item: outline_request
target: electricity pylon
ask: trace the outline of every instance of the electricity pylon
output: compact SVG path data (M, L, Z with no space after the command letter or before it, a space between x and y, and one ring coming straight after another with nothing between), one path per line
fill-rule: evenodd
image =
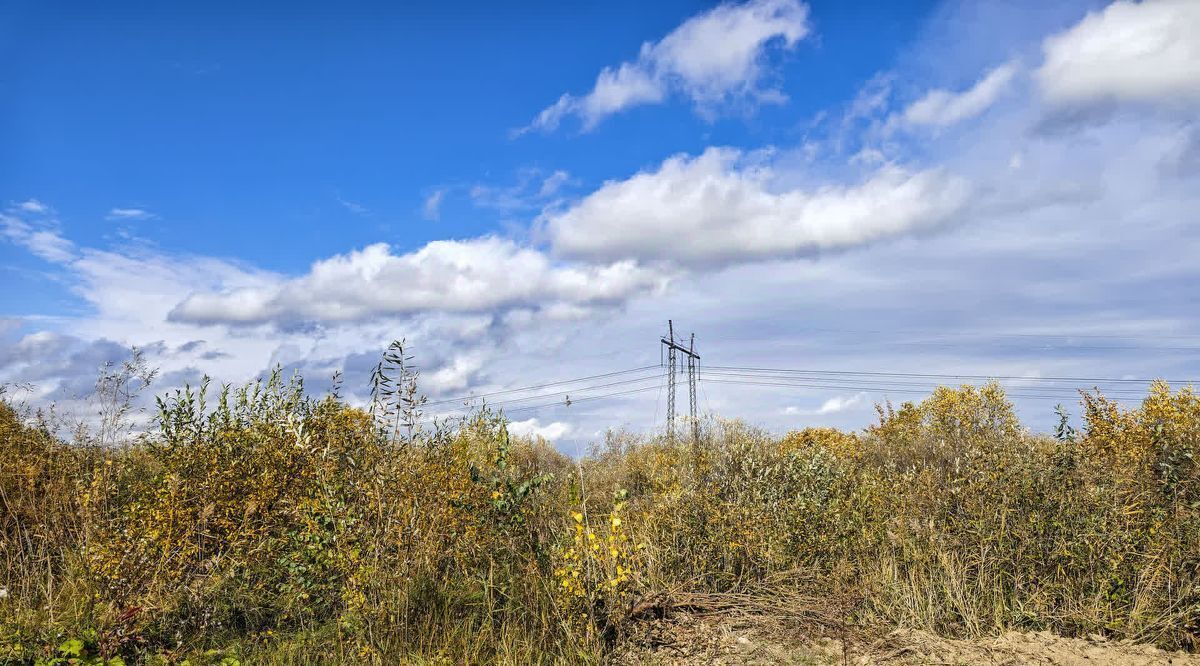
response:
M697 402L696 385L698 374L700 357L695 351L694 333L692 334L688 346L684 346L674 338L673 322L668 320L668 336L660 338L666 352L668 371L667 435L673 440L675 436L675 410L676 376L680 369L678 365L678 353L687 356L687 369L689 388L689 408L693 443L699 444L699 427L697 415Z

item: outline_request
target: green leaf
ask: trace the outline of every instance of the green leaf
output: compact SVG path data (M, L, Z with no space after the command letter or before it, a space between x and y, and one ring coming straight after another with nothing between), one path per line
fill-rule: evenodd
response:
M77 639L70 639L61 644L58 649L59 654L64 657L79 657L83 656L84 646L83 642Z

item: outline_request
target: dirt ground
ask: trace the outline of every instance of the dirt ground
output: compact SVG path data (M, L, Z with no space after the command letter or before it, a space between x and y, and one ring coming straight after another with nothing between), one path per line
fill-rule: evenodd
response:
M1010 632L997 637L975 640L952 640L914 631L896 631L870 642L859 639L844 642L837 636L783 636L778 630L764 631L744 621L725 617L679 614L670 618L640 622L623 643L627 646L615 658L617 664L740 665L788 664L793 665L879 664L903 666L923 664L1012 666L1023 665L1052 666L1093 666L1102 664L1118 666L1200 665L1200 655L1166 652L1147 645L1108 641L1101 637L1065 638L1045 632L1031 633Z

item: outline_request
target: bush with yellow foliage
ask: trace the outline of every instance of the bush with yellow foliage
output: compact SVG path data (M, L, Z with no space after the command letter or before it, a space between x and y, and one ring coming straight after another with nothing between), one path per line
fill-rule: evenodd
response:
M570 663L603 661L641 610L679 593L840 596L845 621L861 625L910 625L952 635L979 635L1014 627L1103 634L1195 649L1200 619L1200 397L1155 383L1140 407L1128 410L1096 393L1084 394L1082 431L1060 426L1057 438L1026 432L998 386L940 388L921 402L879 406L879 421L858 434L810 427L777 437L735 421L707 422L699 443L617 433L583 459L572 462L541 440L509 438L502 415L485 410L454 427L411 428L414 398L404 408L366 412L307 394L299 380L275 375L239 390L187 390L162 398L154 429L117 447L61 442L48 427L0 403L0 661L54 663L66 644L80 660L162 663Z

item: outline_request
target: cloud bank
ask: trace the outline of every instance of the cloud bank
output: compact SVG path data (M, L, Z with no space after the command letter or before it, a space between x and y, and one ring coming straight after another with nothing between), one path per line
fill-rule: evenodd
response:
M196 293L170 312L173 322L246 324L361 321L384 316L436 311L455 312L479 312L518 307L540 310L577 306L582 307L620 303L631 295L661 287L663 277L628 260L602 265L557 265L543 253L494 236L462 241L434 241L412 253L396 254L384 243L316 262L307 275L219 293Z
M772 169L745 163L745 152L730 148L710 148L696 158L680 155L666 159L657 169L607 183L569 209L546 216L543 221L554 250L564 256L604 261L633 258L643 262L662 261L691 266L720 265L734 262L788 258L851 247L948 223L965 203L970 189L964 180L935 169L914 172L898 166L886 166L859 183L820 186L812 189L772 189Z
M1075 26L1044 41L1044 62L1035 74L1044 95L1053 103L1066 105L1129 101L1150 102L1200 99L1200 4L1192 0L1148 0L1138 3L1120 0L1097 13L1091 13Z

